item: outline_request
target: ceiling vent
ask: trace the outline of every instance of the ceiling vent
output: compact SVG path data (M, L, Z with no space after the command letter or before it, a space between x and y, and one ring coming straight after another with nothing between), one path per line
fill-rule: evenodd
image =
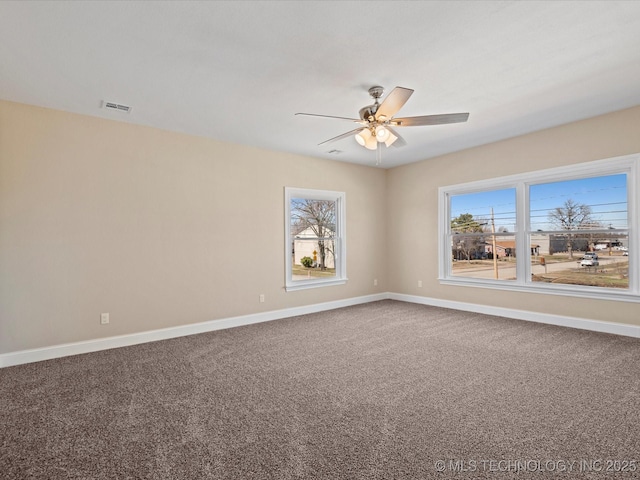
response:
M102 108L104 108L110 110L120 111L121 112L128 113L131 111L132 107L125 105L120 104L113 102L102 101Z

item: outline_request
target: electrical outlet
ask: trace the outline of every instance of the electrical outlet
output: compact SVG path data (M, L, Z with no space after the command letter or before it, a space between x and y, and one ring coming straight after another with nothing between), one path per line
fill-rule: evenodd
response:
M379 285L378 284L378 280L376 279L374 279L373 284L375 286Z
M102 325L109 324L110 319L109 318L109 313L101 313L100 320L100 322Z
M264 303L265 301L265 296L264 294L260 294L259 299L260 303Z
M418 280L418 287L421 288L422 288L422 281L420 280Z

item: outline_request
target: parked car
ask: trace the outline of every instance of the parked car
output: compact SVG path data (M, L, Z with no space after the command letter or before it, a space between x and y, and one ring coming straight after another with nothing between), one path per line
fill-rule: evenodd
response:
M583 257L583 259L587 259L598 260L598 255L594 252L586 252Z
M585 257L581 262L580 266L597 266L599 265L599 261L597 259L593 258L589 258Z

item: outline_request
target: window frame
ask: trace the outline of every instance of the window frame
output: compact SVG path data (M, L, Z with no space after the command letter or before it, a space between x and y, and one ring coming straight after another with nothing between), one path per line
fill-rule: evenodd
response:
M346 196L345 192L291 187L285 187L284 191L285 203L285 288L286 292L320 287L340 285L345 284L348 279L346 273ZM307 280L292 280L292 260L293 254L291 236L291 202L292 198L299 198L315 200L326 200L336 202L336 226L334 234L334 247L336 251L334 255L335 269L335 277L327 278L318 278Z
M638 228L640 224L640 210L637 205L640 188L640 153L565 166L455 185L440 187L438 193L438 251L439 255L438 268L439 284L487 288L502 290L560 295L607 300L619 300L633 302L640 302L640 242L638 242ZM541 283L531 281L531 264L529 252L530 235L538 232L531 232L530 223L529 187L533 185L608 175L627 174L627 202L628 228L624 231L628 233L629 267L629 287L625 289ZM516 188L516 280L487 279L453 276L450 247L451 227L450 222L451 196L475 193L506 188Z

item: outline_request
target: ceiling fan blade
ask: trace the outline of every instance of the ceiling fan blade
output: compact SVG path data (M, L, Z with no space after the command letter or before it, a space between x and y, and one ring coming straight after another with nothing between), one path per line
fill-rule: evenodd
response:
M346 120L351 121L358 123L364 124L367 123L360 119L336 116L324 115L317 114L303 113L295 113L295 115L300 115L318 117L329 118Z
M356 134L365 129L367 127L360 127L348 132L342 134L324 141L319 144L318 145L318 146L333 142Z
M466 122L469 116L469 113L455 113L451 114L443 114L412 117L398 118L394 118L391 122L392 125L399 126L413 126L434 125L456 123Z
M414 90L402 87L395 87L383 101L378 108L376 114L376 118L383 116L390 118L398 112L414 92Z
M396 137L397 137L395 141L393 142L391 146L396 147L402 147L406 145L407 143L403 137L395 130L387 126L384 128L386 128Z

